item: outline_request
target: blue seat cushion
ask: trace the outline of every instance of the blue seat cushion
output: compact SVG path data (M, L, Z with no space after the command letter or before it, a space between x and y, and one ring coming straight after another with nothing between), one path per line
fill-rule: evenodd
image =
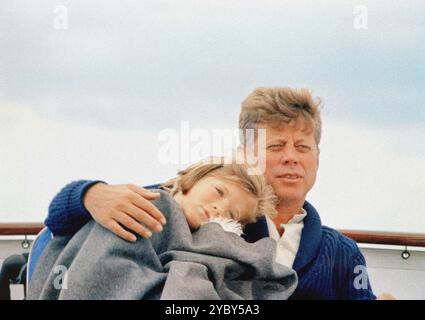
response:
M40 233L35 240L32 247L29 259L28 266L28 273L27 277L28 283L31 281L32 275L35 269L35 267L42 253L47 246L51 239L52 239L53 235L50 230L46 227Z

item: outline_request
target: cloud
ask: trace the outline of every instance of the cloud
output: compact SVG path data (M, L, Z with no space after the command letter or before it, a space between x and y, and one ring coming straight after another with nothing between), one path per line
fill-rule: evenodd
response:
M277 1L260 2L256 1L181 1L177 7L173 1L122 2L104 1L101 6L84 1L64 1L69 17L69 29L60 31L53 29L55 1L44 1L36 6L28 1L7 1L0 14L0 90L3 102L21 103L30 106L43 117L85 122L90 118L90 125L118 128L137 128L138 123L130 120L146 118L145 128L156 130L157 124L176 125L184 117L201 114L216 121L231 108L238 108L241 100L255 87L262 85L282 85L305 86L314 88L332 103L327 106L334 117L378 125L405 123L425 123L425 115L420 101L424 101L425 69L421 68L423 58L421 52L425 51L422 2L411 1L401 6L387 1L369 4L369 29L362 33L353 28L353 7L356 3L349 1L322 1L312 4ZM158 119L157 114L169 113L169 117Z
M321 213L323 222L334 227L350 229L416 232L424 232L425 218L422 212L425 205L425 172L422 167L425 162L425 129L421 127L402 126L385 128L355 125L351 123L332 120L325 124L321 149L321 156L318 180L309 197Z
M177 168L158 165L157 157L157 133L147 130L133 131L117 130L72 123L47 120L43 119L29 107L13 105L13 109L2 106L0 110L0 117L2 121L0 133L0 177L0 189L2 201L0 201L0 221L40 221L46 216L48 204L59 189L67 183L77 179L103 179L112 183L125 183L148 184L164 180L174 173Z

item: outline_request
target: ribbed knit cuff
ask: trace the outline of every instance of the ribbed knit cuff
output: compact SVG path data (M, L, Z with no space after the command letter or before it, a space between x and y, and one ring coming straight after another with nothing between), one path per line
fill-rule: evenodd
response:
M79 181L74 181L65 186L54 198L50 204L48 216L45 221L45 225L52 231L54 235L71 235L78 231L83 225L92 219L91 215L84 206L83 201L85 194L90 187L97 183L104 183L103 181L95 180L77 180Z
M81 183L77 183L69 192L68 205L68 210L72 212L78 212L83 213L87 218L91 219L91 215L85 207L84 204L84 198L85 194L90 187L98 183L106 183L99 180L82 180Z

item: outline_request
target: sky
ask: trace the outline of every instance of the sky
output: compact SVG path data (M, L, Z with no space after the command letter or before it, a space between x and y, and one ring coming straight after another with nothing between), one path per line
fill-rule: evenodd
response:
M180 134L179 145L189 144L189 149L195 147L197 141L187 141L181 134L182 123L189 123L191 130L236 130L241 101L257 86L307 87L322 100L323 133L318 179L308 198L320 212L324 224L337 228L410 232L425 232L425 35L425 3L421 1L239 1L103 1L99 3L84 1L5 1L0 3L0 221L42 221L46 215L49 202L66 183L79 179L98 179L113 183L132 183L143 185L164 181L188 164L180 162L165 164L158 160L161 145L159 134L168 128ZM208 150L203 150L198 157L209 156Z

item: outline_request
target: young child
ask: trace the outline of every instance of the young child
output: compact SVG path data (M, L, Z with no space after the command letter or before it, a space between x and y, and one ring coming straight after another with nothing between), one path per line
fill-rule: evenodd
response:
M239 163L234 159L229 163L225 163L224 158L215 157L202 161L190 166L186 169L178 172L177 177L170 180L161 186L169 192L180 206L192 230L196 229L208 221L214 221L220 224L227 231L232 231L240 235L244 226L249 223L255 222L258 217L262 215L273 217L276 213L275 207L277 199L272 188L267 184L263 175L248 175L249 166L245 163Z

